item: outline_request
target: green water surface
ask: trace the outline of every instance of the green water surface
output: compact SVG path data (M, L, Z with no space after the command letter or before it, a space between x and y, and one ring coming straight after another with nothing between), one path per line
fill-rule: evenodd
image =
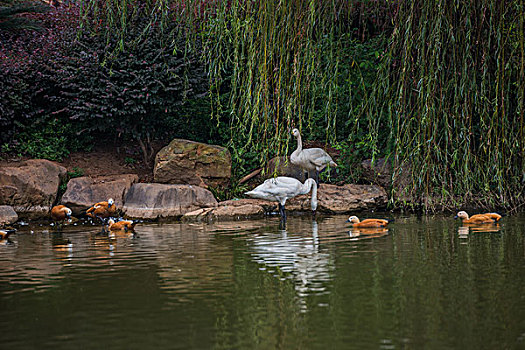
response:
M120 234L110 237L95 226L67 226L59 233L49 226L23 227L12 238L12 244L0 244L0 348L7 349L254 349L525 349L525 215L505 216L500 224L481 227L463 227L450 216L423 217L395 215L396 220L388 229L365 232L349 229L345 216L321 217L289 217L285 230L276 218L255 221L203 224L139 224L136 235ZM377 217L393 217L390 213Z

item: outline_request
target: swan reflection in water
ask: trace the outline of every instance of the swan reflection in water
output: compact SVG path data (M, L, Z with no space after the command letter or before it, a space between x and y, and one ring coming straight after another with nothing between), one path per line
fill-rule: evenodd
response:
M388 234L388 228L384 227L380 227L376 228L351 228L348 233L350 238L350 240L360 240L365 239L376 238L384 236Z
M295 283L295 289L298 294L303 311L306 310L306 302L303 298L312 293L326 293L325 282L331 280L334 267L333 256L320 250L317 220L312 220L311 225L311 233L306 233L303 225L293 225L295 233L282 228L276 233L266 233L249 237L248 241L251 247L253 260L264 266L260 270L266 270L276 277L293 279ZM283 277L283 271L287 276Z
M497 223L485 223L483 224L462 224L464 225L458 227L458 232L459 238L468 238L469 234L472 233L496 233L500 231L500 225Z

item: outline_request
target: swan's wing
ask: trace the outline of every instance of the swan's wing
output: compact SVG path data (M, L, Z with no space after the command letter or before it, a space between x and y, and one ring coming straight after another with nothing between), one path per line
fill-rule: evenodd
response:
M308 148L310 149L305 149L303 150L304 158L308 160L309 162L318 167L326 166L326 165L332 161L333 161L330 155L322 149L320 148Z
M263 190L274 195L281 197L285 197L290 198L294 196L299 192L301 185L302 185L300 181L294 178L288 177L276 177L278 178L267 179L263 184Z
M269 179L251 191L247 192L246 194L252 197L257 198L269 200L276 200L280 201L283 199L287 199L295 196L299 193L301 185L300 181L294 178L284 177L278 177Z

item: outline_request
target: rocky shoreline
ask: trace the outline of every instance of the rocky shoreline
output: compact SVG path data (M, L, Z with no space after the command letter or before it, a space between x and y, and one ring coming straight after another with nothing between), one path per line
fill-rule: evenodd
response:
M76 216L82 215L89 206L96 202L112 198L124 217L136 219L153 220L157 219L191 221L232 220L259 218L276 211L277 203L253 199L237 199L218 202L208 187L228 186L231 175L231 157L227 149L186 140L176 139L158 153L155 162L153 183L140 183L137 174L123 174L92 177L86 176L69 179L65 192L61 195L60 186L67 180L67 169L50 160L34 159L0 167L0 225L13 224L20 219L29 220L39 220L48 218L51 207L56 204L63 204L71 208ZM388 200L386 192L381 186L346 184L340 186L321 183L318 193L318 212L324 214L345 214L366 210L380 210L385 208ZM287 211L292 212L310 212L309 195L301 195L287 202ZM291 168L288 164L283 175L299 176L301 172Z

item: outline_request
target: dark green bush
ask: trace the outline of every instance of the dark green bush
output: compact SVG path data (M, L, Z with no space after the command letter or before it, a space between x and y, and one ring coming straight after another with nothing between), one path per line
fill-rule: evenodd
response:
M33 158L42 158L52 160L62 161L64 157L68 156L70 152L68 141L67 132L68 126L60 123L57 119L52 119L43 125L37 125L20 134L18 138L19 145L17 150Z
M110 140L114 142L138 142L142 148L144 160L149 161L153 154L152 142L156 139L170 139L176 137L183 137L201 141L208 141L218 136L212 131L215 122L210 120L210 103L205 94L207 90L207 79L198 48L191 52L182 51L185 45L183 36L165 43L170 33L155 27L148 27L149 19L137 15L122 52L113 50L119 45L119 37L109 37L86 32L77 38L76 26L79 14L73 11L65 14L54 13L55 21L48 25L51 34L27 34L23 36L0 32L3 39L0 48L5 48L6 58L0 65L0 125L4 131L0 134L0 142L10 150L36 157L59 159L67 155L68 151L87 147L94 140Z

